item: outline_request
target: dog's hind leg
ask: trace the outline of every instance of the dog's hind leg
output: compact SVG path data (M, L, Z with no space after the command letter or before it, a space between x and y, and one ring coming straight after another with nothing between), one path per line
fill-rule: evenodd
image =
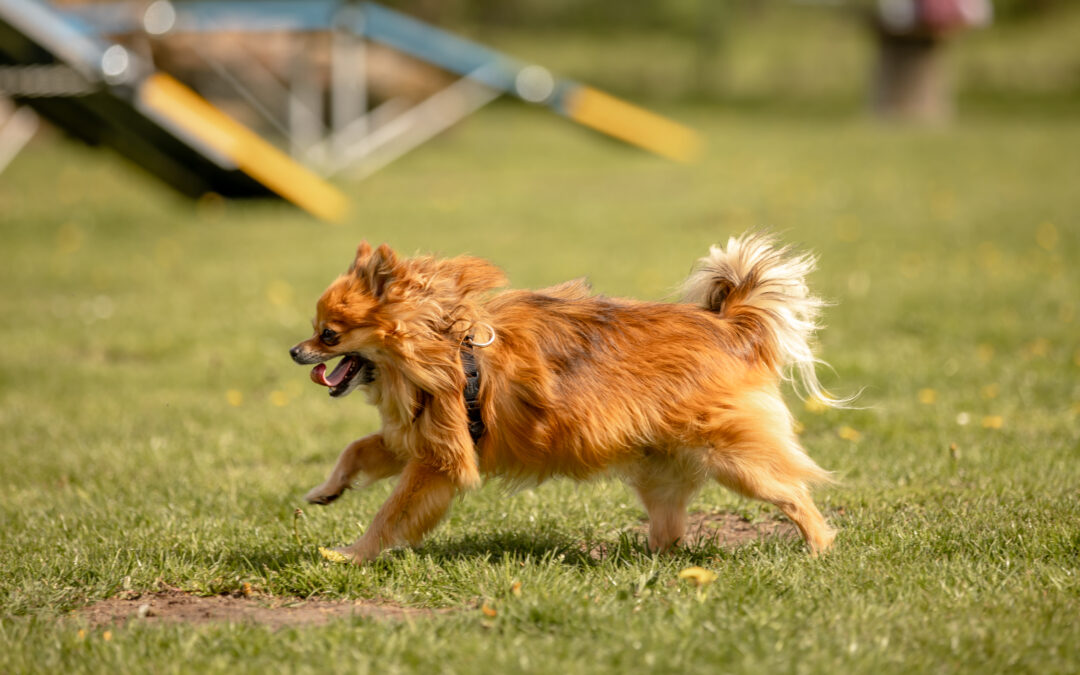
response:
M649 520L649 548L656 552L666 551L679 544L684 537L687 524L687 507L694 494L700 489L704 476L700 466L689 466L683 460L685 456L662 454L652 451L647 451L645 459L637 465L630 482L637 492L647 512Z
M326 481L306 493L305 500L310 503L325 505L334 501L347 489L352 486L354 480L362 473L367 484L399 473L405 464L387 449L381 434L372 434L350 443L341 454Z
M746 496L766 501L775 505L796 525L814 556L822 553L830 547L837 533L827 523L811 498L808 487L804 484L784 484L770 476L762 475L761 467L749 467L743 464L731 466L718 476L718 480L726 486Z
M745 496L762 500L774 504L794 523L815 555L825 551L833 543L836 533L827 523L810 496L810 486L815 483L830 482L829 474L814 463L805 453L794 434L790 415L778 396L750 396L716 428L713 435L715 439L708 457L708 465L713 477L727 487Z
M353 544L337 550L358 563L374 559L384 549L405 544L418 545L425 534L438 524L447 511L457 490L456 484L446 474L416 461L410 461L403 469L401 477L392 494L379 510L364 535Z

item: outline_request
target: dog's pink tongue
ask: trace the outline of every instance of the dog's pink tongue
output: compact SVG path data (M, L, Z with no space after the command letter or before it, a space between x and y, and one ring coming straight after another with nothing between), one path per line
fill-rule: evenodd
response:
M326 368L325 364L321 363L313 368L310 374L312 381L320 385L329 387L332 386L327 380L325 374Z
M340 384L344 379L349 369L352 360L349 356L342 359L328 377L326 374L326 368L325 364L319 363L311 372L311 379L317 384L328 387L334 387Z

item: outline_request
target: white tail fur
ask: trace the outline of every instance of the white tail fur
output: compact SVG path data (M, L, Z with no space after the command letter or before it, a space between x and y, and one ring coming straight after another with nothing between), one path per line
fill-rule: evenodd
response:
M764 333L760 339L768 340L778 360L774 365L780 375L801 385L806 394L828 405L839 407L848 403L848 399L836 399L824 391L816 375L816 365L822 362L813 355L812 342L820 310L827 303L809 293L804 279L815 267L817 258L807 253L797 254L787 247L778 247L773 237L758 234L730 238L725 249L714 245L707 256L700 259L682 289L685 302L697 304L728 318L749 312L757 317ZM797 378L790 377L793 370Z

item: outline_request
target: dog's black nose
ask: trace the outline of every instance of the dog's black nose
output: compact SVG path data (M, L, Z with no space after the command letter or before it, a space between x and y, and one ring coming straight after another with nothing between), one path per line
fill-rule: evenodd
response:
M300 346L295 346L288 351L293 360L296 360L300 352Z

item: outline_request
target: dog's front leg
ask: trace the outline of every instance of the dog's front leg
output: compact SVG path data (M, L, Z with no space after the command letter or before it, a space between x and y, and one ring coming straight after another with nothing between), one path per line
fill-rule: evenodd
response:
M337 550L358 563L374 559L384 549L405 544L414 545L419 544L425 534L439 522L447 511L458 488L448 475L413 459L405 465L398 483L390 497L379 510L365 534L352 545Z
M350 487L359 474L363 474L365 480L368 484L396 474L402 470L404 463L386 447L382 435L377 433L357 440L349 444L341 454L326 481L306 493L305 500L310 503L324 505L335 501L344 491Z

